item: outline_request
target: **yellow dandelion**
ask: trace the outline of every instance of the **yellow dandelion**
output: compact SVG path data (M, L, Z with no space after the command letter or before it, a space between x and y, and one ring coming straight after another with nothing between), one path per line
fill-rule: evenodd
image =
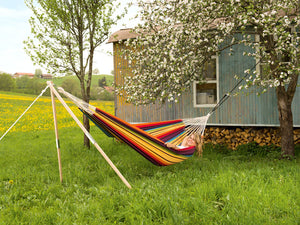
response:
M31 108L23 117L16 126L11 129L11 132L19 131L23 132L54 129L53 121L52 106L50 97L41 97ZM24 111L28 107L29 103L33 101L34 97L29 96L25 96L11 95L0 94L0 104L1 108L0 119L0 134L4 133L16 120ZM77 125L68 113L60 103L56 100L57 106L56 104L58 125L59 128L68 127L76 127ZM92 101L91 103L109 113L114 114L114 101L107 102L103 101ZM66 101L69 106L78 118L82 118L82 114L80 110L72 103L70 101Z
M9 180L9 182L8 183L12 185L13 183L14 185L14 181L13 180Z

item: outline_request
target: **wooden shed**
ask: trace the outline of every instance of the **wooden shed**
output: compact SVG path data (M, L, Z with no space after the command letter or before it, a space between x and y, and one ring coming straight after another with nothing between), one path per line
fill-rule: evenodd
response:
M253 67L259 71L262 65L258 64L254 58L242 56L247 47L243 45L233 46L234 54L229 57L229 51L225 50L218 56L213 57L207 67L207 83L201 86L195 82L190 90L182 94L181 98L178 103L153 104L145 106L136 106L126 103L125 99L119 96L115 97L115 115L129 122L146 122L167 120L181 118L189 118L202 116L207 114L224 95L235 85L237 81L234 77L235 74L243 75L245 70ZM215 126L264 126L277 127L279 124L276 95L274 88L258 97L256 88L252 87L247 92L230 98L219 108L213 113L208 122L208 125ZM123 77L132 74L126 60L120 53L126 47L124 41L131 38L136 38L137 34L133 33L130 29L123 29L112 34L108 42L113 44L115 83L119 84L123 82ZM295 127L300 127L300 91L298 87L295 95L292 107Z

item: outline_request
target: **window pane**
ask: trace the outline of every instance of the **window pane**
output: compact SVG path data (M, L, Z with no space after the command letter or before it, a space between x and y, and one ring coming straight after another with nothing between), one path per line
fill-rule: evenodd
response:
M264 79L270 79L270 65L265 63L261 63L260 68L261 78Z
M216 60L217 59L213 58L211 60L205 63L203 73L203 78L207 79L208 80L216 80Z
M217 102L217 84L215 83L207 83L205 84L196 84L196 104L216 104Z

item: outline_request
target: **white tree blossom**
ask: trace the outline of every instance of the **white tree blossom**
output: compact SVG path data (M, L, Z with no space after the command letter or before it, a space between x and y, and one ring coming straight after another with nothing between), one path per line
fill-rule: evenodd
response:
M264 93L268 88L276 88L281 127L289 127L289 133L292 127L292 118L288 125L283 125L285 118L291 117L291 104L296 88L300 70L299 61L300 57L299 50L300 38L299 33L300 21L298 0L179 0L153 0L139 3L142 10L139 15L143 22L133 31L139 34L138 38L127 41L128 49L135 49L126 53L131 61L132 76L126 77L124 85L118 87L119 93L126 93L127 100L137 104L146 104L158 101L176 101L181 93L191 86L193 81L203 81L202 73L205 62L215 55L226 49L231 49L234 45L243 44L251 47L251 51L243 53L246 56L253 57L265 65L260 72L246 70L250 77L243 88L254 85L261 86ZM240 32L244 37L239 39L234 35Z
M137 104L145 104L154 102L158 99L165 100L177 99L178 95L188 88L194 80L203 81L202 72L204 63L215 55L228 48L232 50L233 45L242 44L253 47L254 51L243 53L245 55L256 58L262 62L266 62L271 65L265 73L269 73L268 80L259 73L253 75L252 85L270 86L274 87L289 83L290 74L299 73L299 33L296 32L299 27L298 0L256 1L252 0L234 1L218 1L214 0L202 1L198 0L186 1L154 1L140 2L141 11L140 16L144 23L138 26L134 31L139 34L139 38L127 41L127 45L139 51L128 51L130 62L134 76L127 77L124 85L118 89L126 92L129 100ZM244 35L242 40L238 40L233 35L241 31ZM290 63L282 62L281 56L288 58ZM260 42L255 41L254 34L260 36Z

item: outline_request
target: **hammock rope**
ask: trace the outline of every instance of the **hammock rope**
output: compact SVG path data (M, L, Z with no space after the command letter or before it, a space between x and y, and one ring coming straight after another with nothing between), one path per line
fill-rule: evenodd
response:
M239 80L230 91L224 94L224 95L217 103L214 107L209 113L210 114L214 113L222 104L232 96L232 94L235 90L247 77L248 75L249 77L250 72L254 70L255 67L256 69L256 66L261 62L261 58L260 60L258 60L256 64L251 68L249 73L245 73L245 75L240 79Z

